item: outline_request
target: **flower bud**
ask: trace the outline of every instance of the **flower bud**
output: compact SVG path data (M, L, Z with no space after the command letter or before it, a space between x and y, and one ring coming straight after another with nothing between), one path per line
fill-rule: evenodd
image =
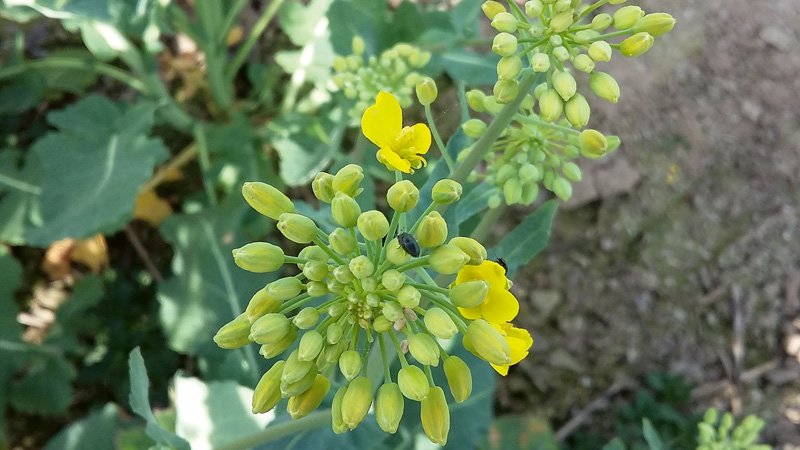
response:
M292 320L294 325L301 329L309 329L314 326L315 326L319 319L319 313L316 307L310 306L302 309L298 312Z
M294 277L285 277L272 282L266 286L268 295L276 299L282 301L288 300L296 296L301 292L303 285L301 281Z
M565 201L569 200L572 194L572 187L570 183L564 178L560 177L556 177L553 183L553 192L560 198Z
M558 61L563 62L569 59L570 57L569 51L563 46L558 46L553 49L552 53L553 57L557 59Z
M363 213L357 218L357 225L359 230L366 240L371 241L378 241L383 239L388 234L389 228L389 222L382 212L375 210L371 210Z
M351 431L361 423L368 412L372 403L372 383L367 377L358 377L350 382L348 386L342 402L342 419Z
M372 326L377 333L382 333L388 331L392 328L394 322L391 321L382 314L373 320Z
M518 174L520 180L527 183L528 182L537 181L540 174L538 170L535 165L528 163L524 163L520 168Z
M461 127L464 132L468 137L476 139L480 137L487 128L486 124L481 120L476 118L472 118L463 123Z
M404 308L415 308L420 304L421 295L419 291L413 286L409 285L405 285L401 288L400 288L397 294L397 300L400 305Z
M553 122L559 119L563 112L563 101L561 97L555 89L547 89L542 94L539 100L540 117L547 122Z
M309 243L316 237L317 229L316 225L312 219L298 214L289 213L285 213L280 216L277 226L278 230L288 239L296 243L305 244Z
M394 434L396 432L404 411L404 401L399 386L395 383L387 382L378 389L375 402L375 413L377 422L383 431Z
M386 250L386 257L388 261L395 265L400 265L404 264L410 260L411 255L406 252L399 244L397 238L393 238L387 245Z
M674 26L676 21L669 13L654 13L652 14L648 14L637 21L633 28L633 33L646 32L655 37L670 32Z
M358 55L362 55L364 51L365 47L365 42L361 36L356 35L352 39L351 47L353 54Z
M321 334L315 330L309 330L304 333L300 340L298 351L298 359L301 361L313 361L319 354L323 346L324 340Z
M308 372L315 368L315 366L312 362L299 359L299 350L295 349L287 359L281 378L282 383L290 384L298 382L306 376Z
M247 314L243 313L238 316L231 321L221 327L217 332L213 338L214 342L221 348L226 349L235 349L251 343L249 337L251 325L247 318Z
M642 55L651 48L654 42L653 36L646 32L640 32L629 37L621 42L619 50L622 55L628 57L636 57Z
M349 381L355 378L362 368L362 359L360 354L354 350L350 350L343 352L339 358L338 362L340 370L347 380Z
M306 247L301 250L298 255L299 258L327 263L330 256L321 248L315 245ZM306 264L300 262L297 267L302 270Z
M264 242L253 242L245 245L232 251L233 258L237 266L248 271L258 273L271 272L280 268L284 262L284 252L280 247Z
M591 29L594 31L600 32L610 27L613 22L612 16L606 13L601 13L603 14L599 14L593 18L591 23L592 27Z
M263 344L258 352L265 358L268 359L278 356L288 349L295 341L297 337L297 328L291 325L289 332L281 339L275 343Z
M575 163L569 162L564 164L562 168L562 172L567 179L574 182L580 182L582 177L581 170Z
M342 227L349 228L356 226L358 218L361 213L360 207L355 199L341 192L337 192L331 203L331 209L334 220Z
M501 58L497 65L498 80L513 80L520 72L523 66L521 58L515 55Z
M428 330L435 336L441 339L449 339L459 332L451 317L443 310L437 307L431 307L426 313L424 317L424 322Z
M572 61L573 67L578 70L587 73L591 73L595 68L595 62L586 54L578 54Z
M256 414L268 412L277 405L281 398L280 385L280 380L285 363L285 361L278 361L262 376L255 389L252 398L252 412Z
M251 207L261 214L276 220L284 213L290 213L294 212L294 206L290 199L277 189L272 186L265 183L257 182L245 182L242 188L242 193L244 198Z
M493 40L492 51L501 56L510 56L516 53L517 47L517 41L516 37L508 33L500 32Z
M613 15L613 27L619 30L626 30L634 26L645 14L641 8L637 6L626 6L617 10Z
M452 395L458 404L468 399L471 394L472 388L472 376L469 368L463 360L456 356L450 356L444 360L443 366L446 378Z
M363 189L359 188L360 183L364 177L363 169L359 165L353 164L348 164L337 172L332 182L332 186L335 192L340 192L351 197L357 196Z
M590 129L582 131L578 138L582 155L594 159L596 159L603 156L606 152L607 144L606 138L601 133L596 130Z
M447 237L447 224L440 214L436 211L432 211L422 219L417 231L417 241L421 246L430 247L436 247L444 243Z
M330 382L323 374L317 374L311 387L303 393L290 398L287 406L287 410L293 419L299 419L306 416L317 408L322 402L330 389Z
M517 30L518 26L517 20L511 13L505 12L500 12L492 19L491 24L492 27L501 32L513 33Z
M518 91L518 83L514 80L500 80L494 84L493 93L497 102L501 104L506 104L512 101L516 98Z
M409 338L409 350L414 358L422 364L432 366L438 366L440 353L438 345L434 339L430 335L423 333L417 333Z
M594 71L590 77L590 86L593 92L598 96L612 103L617 103L620 96L620 89L615 79L610 75L606 73L598 71Z
M469 256L455 245L447 244L443 244L433 250L430 255L429 264L432 269L441 274L453 274L458 272L470 260Z
M343 284L347 284L354 280L355 278L348 265L340 265L333 270L333 275L336 280Z
M386 196L389 206L394 210L398 212L406 212L411 210L417 205L419 198L419 189L409 180L403 180L392 185L388 190Z
M531 18L536 18L543 12L544 6L540 0L532 0L526 2L524 6L525 6L525 14Z
M403 395L407 398L417 401L422 401L428 394L430 387L428 380L422 369L414 365L409 365L400 369L398 373L398 385Z
M333 63L334 70L338 72L344 72L348 70L346 58L339 56L338 56L334 58Z
M326 333L326 339L329 344L335 344L339 342L342 336L343 332L343 327L338 323L335 322L328 326Z
M356 278L361 279L371 276L374 272L374 266L368 257L364 255L360 255L350 260L348 267L352 273Z
M333 399L331 408L332 414L332 427L335 434L340 434L348 431L348 426L344 423L342 415L342 405L345 394L347 390L347 386L342 386L336 393Z
M402 307L397 303L393 301L386 301L383 305L382 310L382 314L388 319L392 322L394 322L403 317Z
M550 59L548 54L542 53L537 53L532 56L531 62L531 67L534 72L540 73L547 72L550 67Z
M466 97L468 106L474 111L479 112L485 112L484 101L486 96L482 91L475 89L466 92Z
M489 283L482 280L474 280L470 281L464 282L454 286L450 289L449 296L453 304L461 308L470 308L481 304L487 296L489 288Z
M491 114L497 114L503 109L504 105L498 103L493 95L491 96L486 96L484 100L484 107L487 112Z
M609 44L605 41L597 41L592 43L589 47L588 51L588 55L595 61L602 62L606 62L610 61L612 54L612 49Z
M277 312L280 308L283 302L268 295L268 289L265 287L256 292L251 298L246 308L245 313L248 320L251 324L259 318L266 314Z
M485 1L481 6L481 8L489 20L493 20L497 14L501 13L506 12L505 7L501 4L495 1Z
M322 281L327 277L328 273L328 264L317 261L310 261L304 265L302 272L309 280L314 281Z
M302 394L308 390L313 384L317 374L318 370L317 366L313 363L307 363L311 365L311 367L305 375L298 381L291 383L284 381L282 376L280 388L282 397L286 398ZM284 376L286 371L284 367ZM288 366L288 360L287 362L287 368Z
M577 93L565 104L565 115L567 119L577 130L587 125L590 117L591 109L585 97Z
M464 337L464 345L475 352L479 357L492 364L499 365L505 365L511 362L509 345L500 332L486 321L482 319L477 319L470 324Z
M391 269L384 272L381 277L381 283L388 291L392 292L396 292L402 287L405 282L405 275L393 269Z
M466 237L459 237L461 236L452 238L448 243L457 247L467 254L470 259L467 264L474 265L480 264L487 258L487 252L484 246L482 245L474 239Z
M573 21L573 16L572 12L565 12L567 11L556 14L551 20L548 32L557 34L565 31L572 25Z
M563 71L565 72L559 72L554 75L552 79L554 89L555 89L564 101L567 101L575 95L577 90L577 84L573 76L569 72Z
M333 175L323 172L319 172L312 182L312 190L316 198L321 201L329 204L335 195L332 184L334 177Z
M263 316L254 322L251 327L250 335L250 339L255 342L261 344L270 344L278 342L290 332L291 324L288 318L282 314L271 313Z
M621 142L618 136L606 136L607 141L607 145L606 152L610 153L614 152L618 148L621 143Z
M451 204L460 200L462 192L462 185L456 181L449 179L443 179L436 182L433 186L431 195L433 203L442 204Z
M450 415L444 393L441 387L435 386L430 388L428 395L421 403L421 410L420 415L423 428L426 434L433 443L444 446L447 442L447 439L450 427Z
M503 192L506 204L510 204L508 205L519 203L521 198L522 188L520 181L516 178L512 178L506 182L503 186Z
M424 77L417 83L415 88L418 99L421 105L428 106L436 100L438 93L437 86L434 80L429 77Z

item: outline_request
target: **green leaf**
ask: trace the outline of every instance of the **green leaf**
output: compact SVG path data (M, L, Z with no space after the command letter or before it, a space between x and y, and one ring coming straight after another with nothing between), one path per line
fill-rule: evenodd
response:
M262 430L275 416L270 414L252 414L251 409L252 389L243 387L231 381L205 383L197 378L177 377L175 381L176 433L186 439L193 448L215 448Z
M315 30L319 25L319 21L325 17L332 0L312 0L307 6L294 2L287 3L282 6L279 12L279 22L282 29L286 34L295 46L301 47L311 42L315 35Z
M479 18L483 16L480 6L485 0L462 0L451 10L450 15L455 30L465 37L473 37L480 34L479 25Z
M58 347L66 352L74 352L80 349L79 333L86 332L93 335L97 324L93 324L93 317L87 313L102 299L105 291L103 280L99 275L88 275L77 283L69 299L57 308L55 321L49 331L45 342Z
M104 407L74 422L55 435L45 446L45 450L81 450L85 449L100 450L114 450L116 430L120 423L119 408L111 403L107 403Z
M39 215L39 202L41 167L37 156L29 154L23 167L18 168L19 152L12 149L4 149L0 154L0 241L15 245L22 245L26 243L24 236L25 230L41 222Z
M71 383L77 375L71 363L58 354L40 353L35 355L26 370L25 377L12 385L9 400L12 406L20 411L45 415L54 415L62 413L68 406L73 391Z
M649 419L645 418L642 421L642 429L644 437L646 441L649 446L650 450L665 450L666 448L658 433L653 426Z
M365 42L365 53L376 56L383 48L378 44L381 34L381 30L388 26L389 18L386 0L335 0L330 6L327 13L331 34L330 39L335 52L340 55L350 55L352 51L352 40L354 36L361 36Z
M143 358L138 347L130 351L129 360L129 371L131 390L129 399L131 408L134 412L146 421L146 432L156 443L168 446L178 450L190 450L189 444L182 438L163 429L158 423L151 409L148 394L149 380Z
M471 86L478 87L482 85L492 84L497 81L497 76L496 67L500 57L493 53L481 54L465 49L454 49L438 56L434 56L432 64L441 65L449 76L455 80L465 82L467 86Z
M276 274L256 274L248 272L236 266L231 255L232 250L254 239L246 239L241 230L243 218L250 209L243 199L233 196L223 204L192 214L174 215L168 218L160 228L161 234L173 247L172 276L159 286L160 319L169 347L177 352L203 356L208 359L206 369L213 373L224 371L226 375L248 383L258 381L253 379L257 371L254 349L250 346L240 350L222 350L212 341L212 337L220 327L243 312L251 296L259 289L275 278Z
M31 352L25 351L26 344L21 341L22 326L16 320L19 309L14 298L14 294L21 282L22 269L20 265L8 251L4 245L0 245L0 344L0 362L0 387L0 409L5 410L8 394L7 389L11 387L11 381L16 375L18 370L26 364L32 356ZM5 446L5 415L0 415L0 448Z
M470 191L467 195L463 196L455 206L455 219L456 223L460 224L488 207L488 199L497 192L496 188L486 183L482 183Z
M602 449L603 450L626 450L626 447L623 441L618 437L617 437L605 445Z
M511 278L518 267L525 265L542 250L546 247L549 240L553 220L558 204L557 200L550 200L542 205L532 214L528 216L513 230L506 235L490 252L498 257L502 257L508 265L509 278Z
M35 142L31 150L42 162L41 204L43 223L41 228L28 230L26 237L30 245L45 246L64 237L86 238L99 233L112 233L122 228L131 218L139 188L151 177L154 166L166 159L168 153L160 139L151 139L146 136L151 126L155 104L141 103L129 107L115 104L103 97L92 95L70 107L50 114L47 120L60 131L50 133Z
M547 420L534 416L506 415L495 419L492 423L488 438L486 450L558 450L558 446L551 428Z
M269 139L271 144L281 157L280 174L283 181L290 186L300 186L305 185L313 179L315 175L329 164L339 146L345 126L344 120L340 120L335 124L329 121L304 115L292 115L276 119L272 124L275 132Z

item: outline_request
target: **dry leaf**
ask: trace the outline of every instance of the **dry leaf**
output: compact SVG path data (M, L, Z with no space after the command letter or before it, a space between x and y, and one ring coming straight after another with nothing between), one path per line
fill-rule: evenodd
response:
M155 227L159 226L165 218L172 214L172 209L169 203L162 199L152 190L148 190L139 193L136 200L135 209L133 218L145 221Z
M52 243L46 252L42 264L42 268L51 280L61 279L70 273L72 269L70 255L75 245L75 239L68 238Z
M103 235L98 234L92 238L76 241L71 253L71 257L72 261L83 263L94 273L99 273L108 265L109 261L107 245Z

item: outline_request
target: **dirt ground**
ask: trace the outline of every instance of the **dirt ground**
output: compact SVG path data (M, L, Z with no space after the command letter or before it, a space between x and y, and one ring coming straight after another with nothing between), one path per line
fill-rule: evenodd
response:
M522 321L536 339L532 354L500 387L499 406L513 411L523 409L551 417L557 426L576 416L594 400L613 397L620 387L624 395L645 372L656 370L680 374L694 383L693 398L698 411L712 405L742 414L757 413L769 423L762 437L782 450L800 449L800 191L800 50L800 1L693 0L647 1L641 3L646 12L666 11L678 19L674 32L658 39L648 54L632 60L615 54L611 71L623 90L618 105L593 102L593 125L600 130L619 134L624 146L606 159L584 165L585 180L575 188L574 198L558 212L550 246L531 266L517 275L515 289L523 304ZM602 401L594 418L605 411Z

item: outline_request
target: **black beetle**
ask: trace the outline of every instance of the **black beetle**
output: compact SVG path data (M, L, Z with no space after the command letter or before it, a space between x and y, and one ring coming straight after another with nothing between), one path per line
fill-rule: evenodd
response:
M399 245L405 252L414 257L418 257L420 253L420 248L417 242L413 236L408 233L404 232L400 233L396 236Z
M501 266L504 270L505 274L507 274L508 270L508 266L504 259L502 258L497 258L496 261L497 264Z

